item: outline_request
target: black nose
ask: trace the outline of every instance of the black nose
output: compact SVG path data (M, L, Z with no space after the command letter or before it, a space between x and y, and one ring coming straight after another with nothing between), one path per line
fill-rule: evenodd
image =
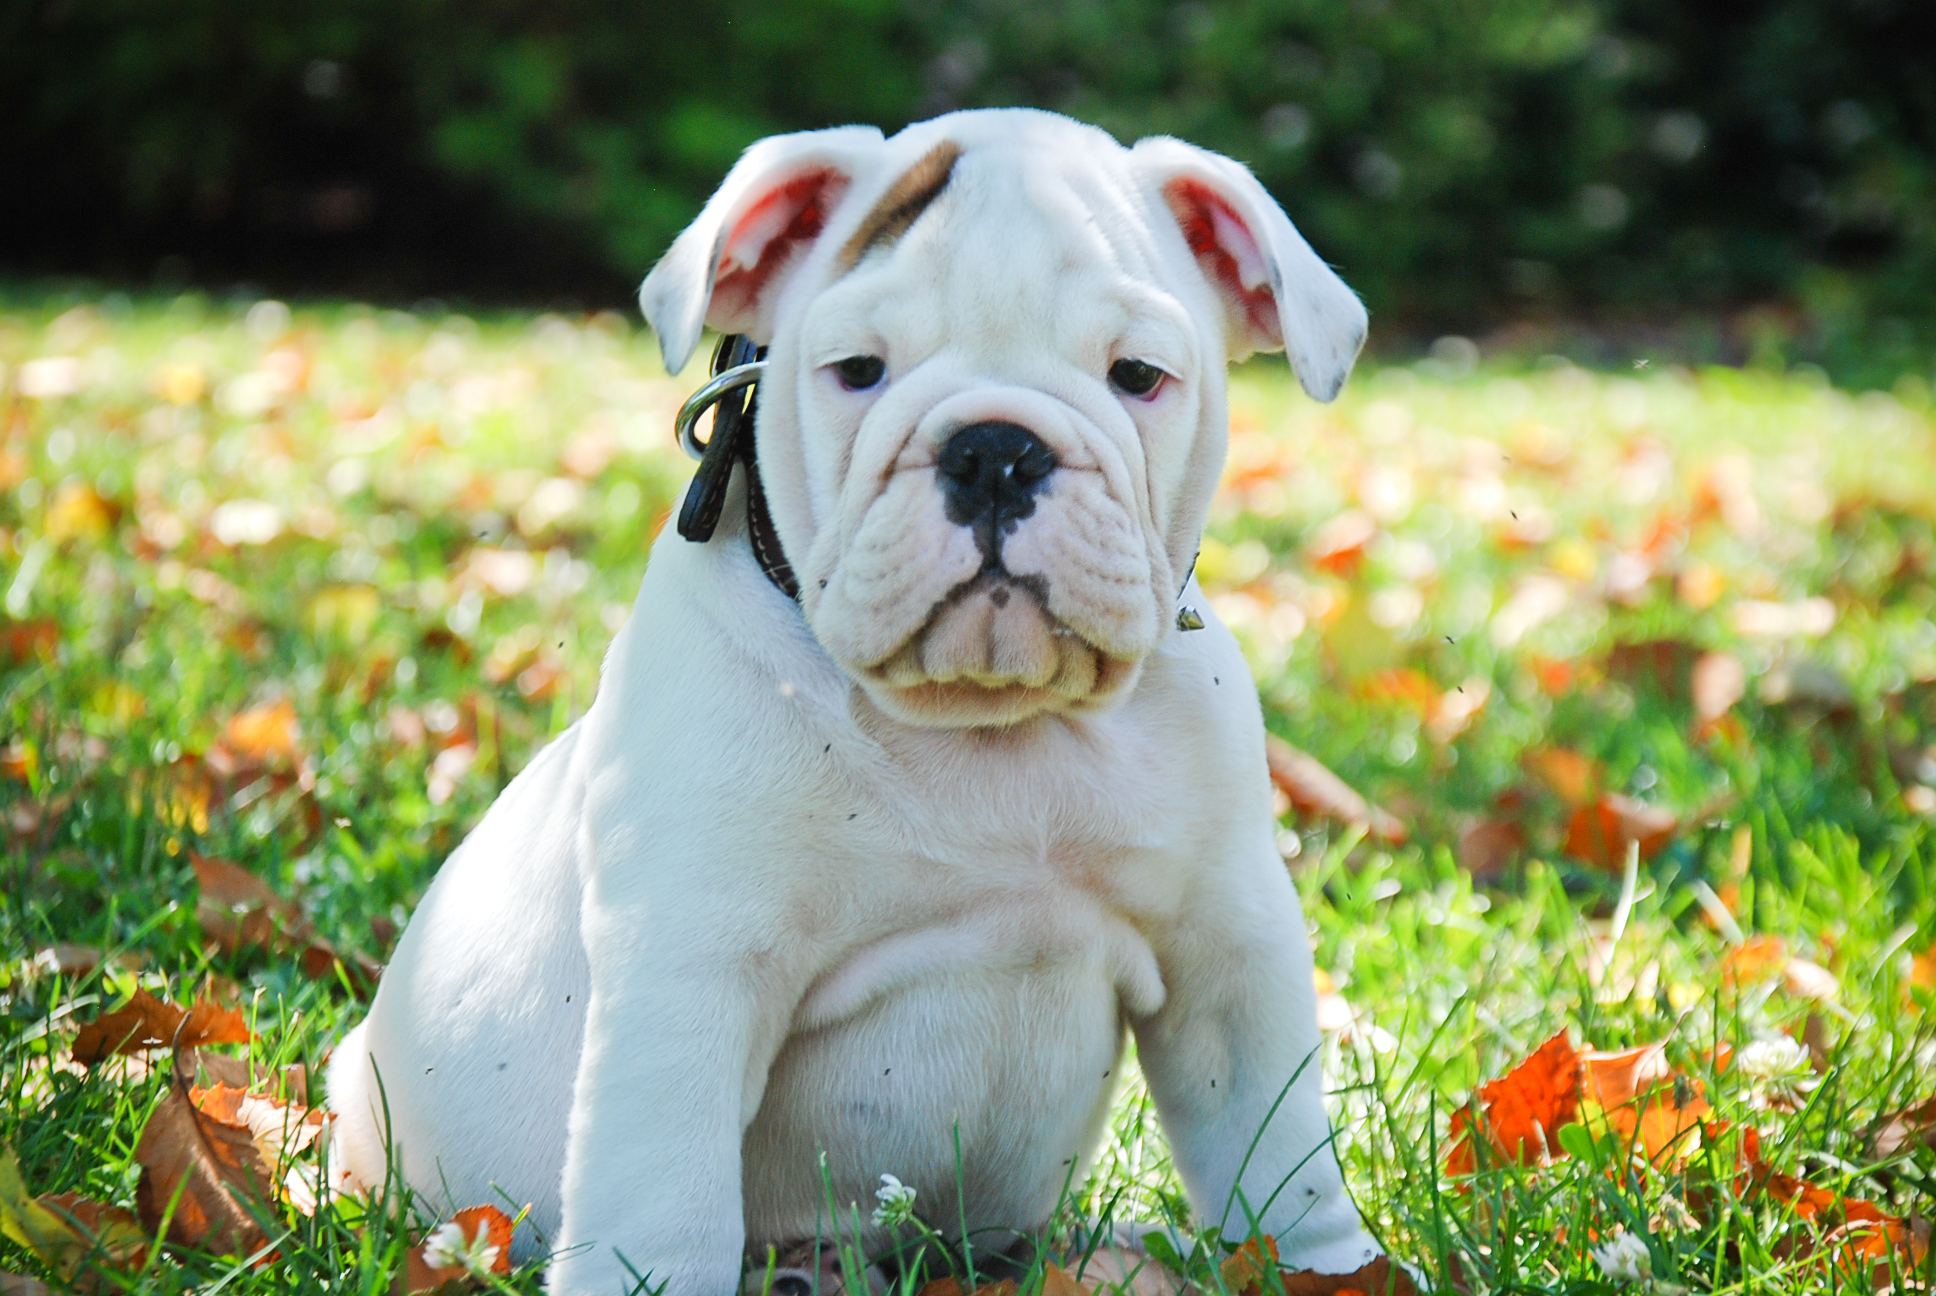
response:
M985 553L992 557L1001 536L1034 511L1036 493L1058 465L1054 453L1035 435L1019 425L997 420L970 424L951 435L941 448L937 465L948 518L956 524L973 527Z

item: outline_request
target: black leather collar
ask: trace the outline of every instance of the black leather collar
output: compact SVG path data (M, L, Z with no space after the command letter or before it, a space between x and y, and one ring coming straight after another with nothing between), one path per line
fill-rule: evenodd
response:
M679 534L688 541L703 543L711 539L720 517L735 465L744 472L747 488L747 520L750 545L765 576L791 600L799 601L800 586L781 545L759 474L755 443L758 372L766 352L741 334L722 337L710 369L714 380L681 409L678 427L681 444L699 453L700 464L687 491L677 524ZM692 434L692 424L709 403L715 409L712 436L702 445ZM736 375L735 386L715 385Z

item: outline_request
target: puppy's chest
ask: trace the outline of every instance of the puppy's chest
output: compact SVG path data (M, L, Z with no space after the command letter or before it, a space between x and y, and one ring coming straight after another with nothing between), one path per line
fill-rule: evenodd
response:
M1072 730L1056 729L1005 749L964 751L916 734L879 762L855 762L821 787L811 826L800 824L828 871L806 906L820 963L795 1018L796 1028L812 1028L856 1015L882 1000L906 994L1019 995L1112 993L1130 1017L1156 1012L1165 996L1157 954L1203 877L1223 855L1229 820L1197 780L1215 760L1200 761L1193 772L1173 769L1178 743L1158 743L1136 731L1076 739Z
M854 1016L884 1000L948 987L964 995L1063 994L1082 986L1109 990L1131 1017L1160 1009L1165 994L1154 946L1187 885L1183 861L1164 851L1077 838L1022 840L986 832L966 833L948 850L891 853L856 862L859 884L847 894L860 902L795 1014L795 1029L814 1029Z

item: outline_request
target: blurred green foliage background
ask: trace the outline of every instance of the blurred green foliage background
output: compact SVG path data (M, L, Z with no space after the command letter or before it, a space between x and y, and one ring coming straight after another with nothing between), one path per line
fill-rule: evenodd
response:
M1250 164L1374 309L1375 344L1400 352L1448 331L1591 360L1666 353L1697 360L1815 360L1845 382L1883 384L1936 356L1936 10L1923 0L1186 0L680 0L15 0L0 11L0 145L10 197L0 208L0 270L15 277L83 274L122 283L247 281L280 291L617 305L748 142L776 131L863 120L889 128L956 107L1026 103L1070 112L1128 138L1168 131Z

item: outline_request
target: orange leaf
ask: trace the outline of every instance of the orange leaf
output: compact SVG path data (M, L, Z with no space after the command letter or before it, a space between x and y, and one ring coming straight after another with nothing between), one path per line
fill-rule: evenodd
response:
M1092 1289L1078 1280L1056 1264L1050 1262L1045 1265L1040 1296L1093 1296Z
M285 698L242 711L232 717L219 739L221 746L234 755L259 765L284 764L293 765L300 760L299 729L294 705Z
M1234 1253L1223 1261L1220 1270L1223 1283L1231 1296L1244 1296L1248 1293L1265 1291L1268 1266L1275 1266L1279 1258L1279 1251L1274 1239L1263 1235L1261 1248L1258 1237L1254 1236L1245 1241ZM1268 1262L1263 1258L1266 1250L1269 1257Z
M51 658L57 649L60 641L60 631L58 623L50 619L43 618L29 621L14 621L0 622L0 662L10 665L23 663L38 658Z
M1578 806L1569 819L1564 849L1580 860L1615 873L1623 870L1630 846L1638 842L1643 859L1653 857L1671 840L1679 821L1673 813L1619 794L1603 792L1593 804Z
M442 1292L448 1283L454 1292L463 1290L467 1272L461 1264L454 1264L440 1267L432 1266L424 1259L421 1247L411 1247L406 1251L403 1271L397 1274L391 1289L392 1296L427 1296Z
M1358 1293L1362 1296L1418 1296L1418 1289L1407 1271L1383 1255L1352 1273L1343 1275L1326 1275L1307 1270L1282 1275L1286 1296L1346 1296L1350 1293Z
M953 1275L931 1280L919 1289L915 1296L965 1296L960 1283Z
M199 1248L213 1254L246 1254L259 1250L267 1241L250 1208L260 1211L269 1199L274 1178L249 1128L216 1119L198 1110L185 1085L177 1080L148 1120L135 1153L142 1170L136 1200L142 1222L152 1233L168 1218L167 1236L179 1245Z
M489 1269L491 1274L508 1275L511 1271L510 1248L513 1226L511 1219L495 1206L483 1205L459 1210L424 1243L411 1248L406 1254L404 1271L398 1274L392 1286L393 1296L415 1296L429 1293L472 1290L476 1285L473 1274L461 1257L450 1263L439 1265L433 1263L437 1233L455 1226L470 1248L480 1244L495 1248L491 1255Z
M1936 943L1928 949L1912 958L1910 981L1913 986L1923 990L1936 991Z
M197 906L197 920L208 940L227 954L252 946L268 948L280 944L284 937L307 935L307 922L295 906L279 897L262 878L236 864L190 852L200 889Z
M1317 760L1273 735L1267 735L1267 759L1271 779L1299 812L1339 820L1353 826L1364 826L1375 839L1395 844L1406 840L1406 829L1393 815L1367 800Z
M1495 880L1528 845L1525 832L1516 819L1482 819L1465 829L1458 838L1457 860L1475 879L1485 882Z
M1531 654L1525 659L1525 666L1533 675L1542 691L1551 696L1557 697L1570 691L1580 679L1581 670L1572 662Z
M1730 987L1748 986L1762 982L1782 972L1790 959L1787 941L1777 936L1762 935L1749 938L1740 945L1730 949L1723 958L1720 971L1723 984Z
M201 891L197 904L197 918L206 938L219 949L231 953L250 947L298 951L300 964L308 977L320 980L335 979L340 964L354 990L367 994L374 986L382 969L362 955L341 953L315 930L298 905L277 895L262 878L236 864L190 852Z
M1368 546L1377 534L1377 524L1369 514L1357 509L1348 509L1329 519L1315 530L1306 547L1306 557L1313 568L1349 580L1363 564Z
M1570 749L1548 747L1530 750L1523 755L1521 762L1524 769L1570 806L1588 806L1596 801L1604 780L1604 772L1598 761Z
M1361 694L1368 700L1396 703L1412 710L1422 719L1432 717L1438 705L1441 691L1432 679L1414 668L1398 667L1377 672L1368 677L1358 686Z
M282 1067L280 1071L258 1066L246 1058L185 1049L178 1056L178 1071L191 1081L199 1075L206 1076L210 1089L223 1085L246 1091L256 1091L260 1085L289 1103L308 1106L308 1078L306 1066L299 1064Z
M1640 1148L1651 1161L1671 1154L1679 1160L1693 1151L1690 1135L1712 1111L1699 1082L1674 1071L1667 1061L1664 1044L1656 1044L1615 1052L1584 1051L1581 1055L1583 1101L1599 1108L1608 1123L1628 1145Z
M147 1049L177 1047L185 1049L220 1043L247 1043L254 1038L239 1010L208 1003L192 1005L186 1010L155 998L145 990L137 990L128 1004L81 1027L71 1051L74 1060L88 1066L116 1053L131 1053Z
M108 533L118 518L119 509L83 480L69 478L56 492L43 517L42 528L47 539L57 544L76 539L99 539Z
M255 1143L263 1167L269 1171L274 1182L281 1183L289 1160L309 1146L321 1131L326 1113L224 1084L207 1089L190 1087L190 1101L200 1114L213 1121L246 1130Z
M1562 1029L1504 1077L1478 1088L1470 1105L1453 1115L1446 1169L1449 1175L1471 1174L1477 1167L1477 1156L1470 1134L1475 1124L1484 1133L1496 1160L1514 1160L1526 1165L1563 1154L1555 1138L1560 1127L1577 1119L1581 1090L1580 1056Z
M480 1232L484 1233L488 1244L497 1248L491 1267L491 1272L507 1276L511 1271L510 1250L514 1223L504 1212L495 1206L486 1204L457 1211L452 1218L463 1230L468 1238L476 1239Z

